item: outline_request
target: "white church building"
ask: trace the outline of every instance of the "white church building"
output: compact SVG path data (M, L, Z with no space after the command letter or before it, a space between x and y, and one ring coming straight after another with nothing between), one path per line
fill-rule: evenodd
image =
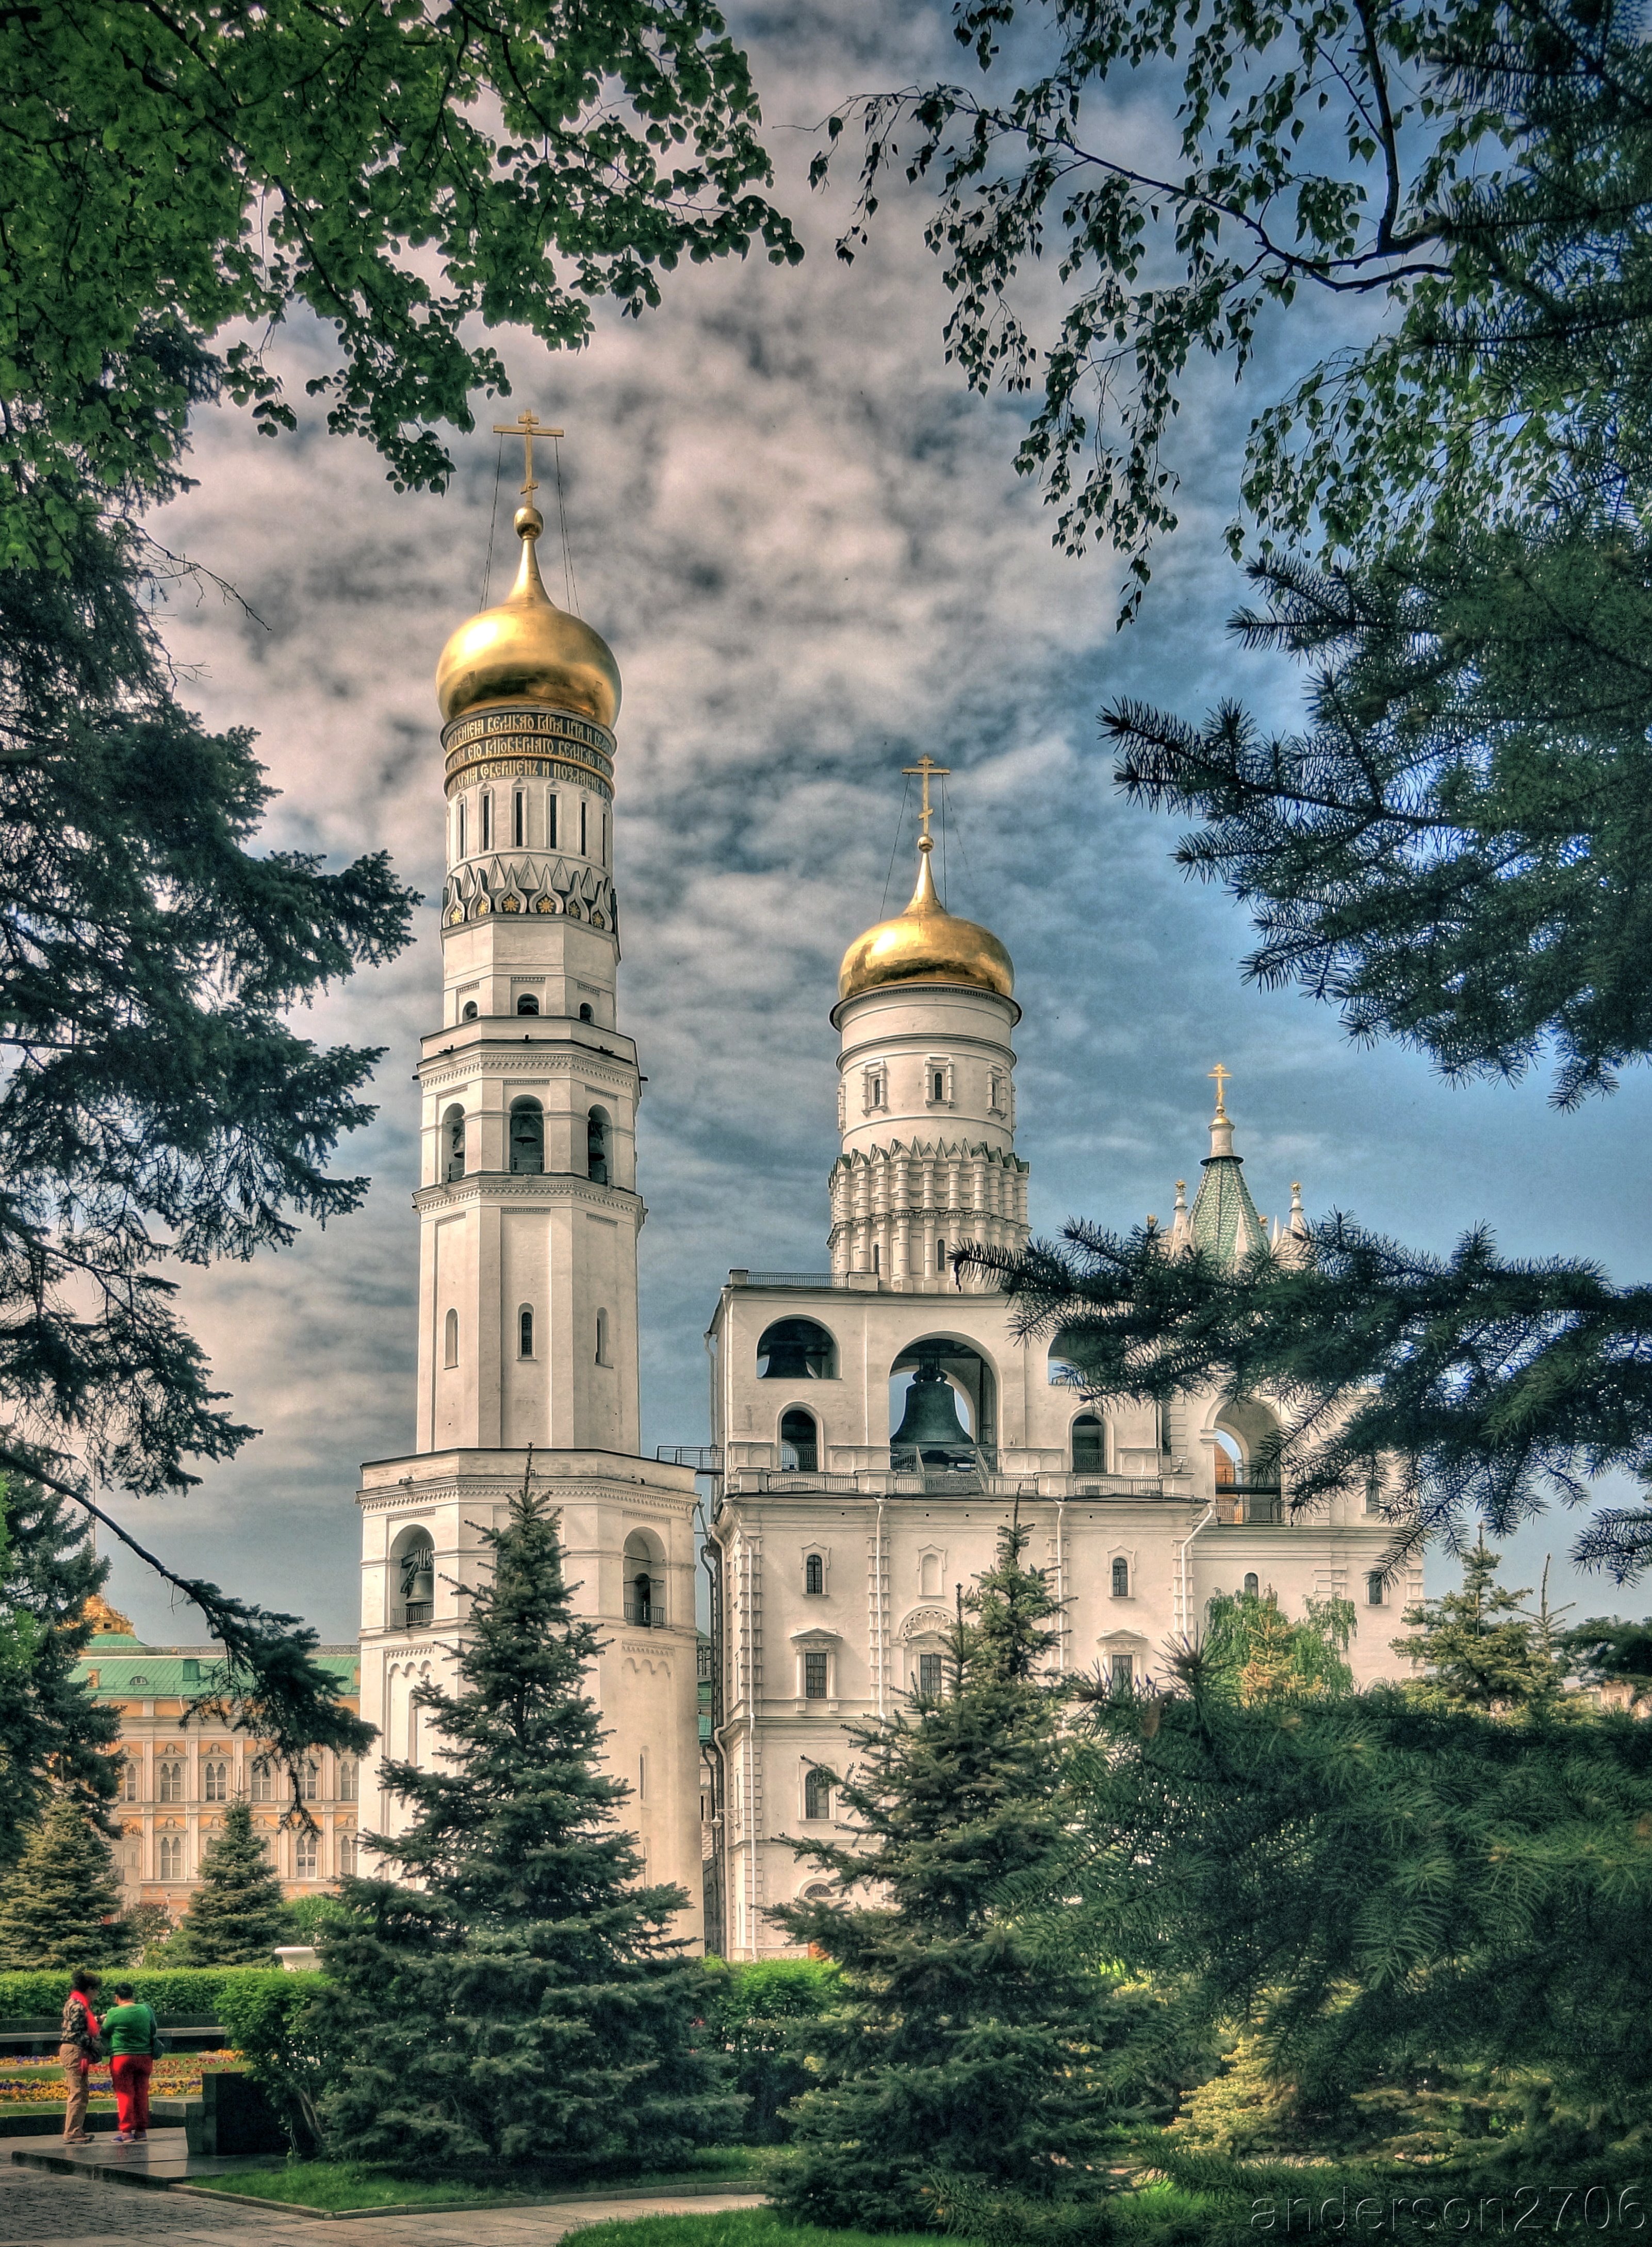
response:
M1013 1507L1063 1604L1063 1663L1121 1678L1150 1677L1216 1592L1273 1588L1287 1612L1332 1596L1353 1600L1360 1617L1350 1657L1362 1682L1400 1670L1389 1643L1421 1573L1384 1584L1379 1567L1392 1532L1371 1495L1292 1522L1267 1462L1270 1416L1208 1393L1157 1409L1085 1401L1060 1353L1015 1336L1004 1296L952 1261L968 1242L1014 1250L1027 1239L1028 1162L1016 1149L1014 969L997 936L946 911L933 884L926 757L917 888L907 908L849 946L836 996L841 1151L829 1176L829 1268L813 1274L733 1268L713 1316L713 1440L697 1471L639 1452L635 1048L618 1027L612 854L618 666L598 635L550 602L538 573L531 462L514 591L452 635L438 667L448 830L440 1026L423 1039L419 1381L414 1451L364 1467L361 1708L392 1758L425 1760L412 1690L442 1670L485 1556L479 1535L524 1477L560 1511L570 1580L608 1642L592 1683L652 1880L680 1882L709 1948L747 1959L788 1949L768 1912L809 1882L788 1841L832 1828L850 1725L938 1683L959 1591L986 1567ZM1191 1208L1179 1184L1167 1244L1239 1255L1266 1236L1234 1145L1221 1070L1209 1151ZM709 1724L700 1725L695 1581L702 1556L711 1585ZM394 1806L364 1800L362 1827L393 1827ZM1295 1187L1282 1243L1305 1231Z

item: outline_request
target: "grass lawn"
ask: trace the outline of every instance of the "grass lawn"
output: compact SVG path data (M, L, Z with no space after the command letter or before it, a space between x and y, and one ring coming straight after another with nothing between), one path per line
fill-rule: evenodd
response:
M578 2247L940 2247L936 2232L873 2235L855 2230L833 2230L791 2222L773 2209L763 2208L690 2215L665 2215L588 2225L578 2231Z
M551 2196L622 2197L644 2187L724 2185L734 2190L750 2182L758 2156L750 2149L732 2147L704 2154L690 2166L670 2172L576 2180L515 2164L509 2184L412 2175L383 2164L307 2162L218 2175L203 2181L209 2189L271 2202L331 2210L383 2207L431 2208L501 2207Z

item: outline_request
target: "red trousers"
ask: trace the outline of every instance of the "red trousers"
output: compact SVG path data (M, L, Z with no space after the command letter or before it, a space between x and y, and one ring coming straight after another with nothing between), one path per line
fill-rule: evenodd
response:
M116 2055L110 2065L117 2109L118 2128L123 2133L140 2136L147 2135L149 2125L149 2086L154 2061L149 2056Z

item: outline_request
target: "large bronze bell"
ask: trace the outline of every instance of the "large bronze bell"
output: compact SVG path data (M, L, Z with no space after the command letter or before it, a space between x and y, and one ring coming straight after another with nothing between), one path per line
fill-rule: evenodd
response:
M911 1471L921 1465L938 1467L970 1467L977 1463L976 1445L959 1418L955 1390L944 1376L937 1356L922 1358L909 1389L902 1423L891 1439L891 1465L896 1471Z

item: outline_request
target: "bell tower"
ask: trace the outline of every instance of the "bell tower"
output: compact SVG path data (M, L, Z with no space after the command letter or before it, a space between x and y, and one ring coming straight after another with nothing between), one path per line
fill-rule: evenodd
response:
M626 1817L645 1845L650 1880L678 1880L698 1902L700 1848L693 1472L639 1457L637 1239L645 1215L636 1178L637 1052L618 1022L618 913L612 870L619 669L598 633L550 601L540 574L534 442L561 434L527 413L509 429L525 443L519 568L509 595L454 631L437 666L447 870L440 903L442 975L439 1023L421 1038L418 1376L412 1455L364 1468L363 1707L392 1757L424 1760L413 1690L447 1666L481 1555L478 1534L526 1475L557 1510L578 1605L613 1629L592 1684L610 1734L609 1762L633 1790Z

